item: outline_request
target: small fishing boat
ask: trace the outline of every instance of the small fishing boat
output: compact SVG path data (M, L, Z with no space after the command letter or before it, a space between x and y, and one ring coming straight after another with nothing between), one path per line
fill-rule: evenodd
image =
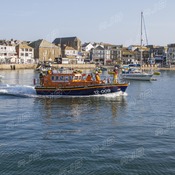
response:
M61 95L78 96L95 95L102 94L106 94L118 92L125 92L128 86L128 83L118 83L117 80L117 71L113 76L113 82L101 80L100 76L98 72L94 73L84 74L77 71L78 72L72 71L74 72L60 72L56 70L50 70L46 73L40 73L39 80L39 85L35 86L36 93L39 95Z

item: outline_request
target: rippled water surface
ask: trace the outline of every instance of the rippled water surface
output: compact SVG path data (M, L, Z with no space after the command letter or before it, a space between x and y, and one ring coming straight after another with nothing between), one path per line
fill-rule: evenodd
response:
M32 79L38 75L32 70L17 70L15 71L0 71L0 74L5 76L4 80L0 84L0 175L101 175L113 175L124 174L133 175L148 174L152 175L157 174L175 174L175 72L171 71L162 71L160 76L156 77L158 81L146 82L131 81L127 91L127 95L122 96L118 94L92 97L75 97L57 98L36 96Z

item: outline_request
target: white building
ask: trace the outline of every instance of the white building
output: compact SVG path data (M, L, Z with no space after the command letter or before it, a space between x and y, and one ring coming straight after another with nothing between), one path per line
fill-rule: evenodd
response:
M169 44L168 47L167 54L166 63L169 65L175 65L175 44Z
M90 43L84 43L82 46L82 50L88 52L95 47Z
M128 48L128 50L135 51L136 49L140 49L141 46L139 45L130 45Z
M69 59L67 58L62 58L62 64L69 64Z
M103 47L102 46L98 46L92 50L92 60L96 63L100 64L104 64L105 55L105 51Z
M96 48L92 49L92 60L96 63L102 64L104 65L108 65L115 64L120 61L121 61L121 57L122 53L121 51L123 46L121 45L116 45L105 43L94 43L94 47Z
M84 59L81 55L77 55L76 60L77 58L77 64L84 64L84 62L85 64Z
M16 51L15 46L5 45L0 45L0 63L15 63L17 56L17 55Z
M16 47L18 58L17 63L26 64L34 63L35 62L34 59L34 49L26 44L20 44Z
M80 54L79 56L78 50L76 50L72 47L66 46L64 51L65 55L65 57L69 59L69 64L83 64L84 62L84 60Z
M65 56L68 57L76 57L78 54L78 50L75 50L74 48L67 46L65 48Z
M93 49L92 54L92 58L95 63L99 63L100 64L106 65L106 63L110 61L111 63L111 52L107 47L101 46L97 46L97 47Z

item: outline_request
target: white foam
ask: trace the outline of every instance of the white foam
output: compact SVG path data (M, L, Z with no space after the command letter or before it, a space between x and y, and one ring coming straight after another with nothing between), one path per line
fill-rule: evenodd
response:
M1 89L0 90L0 94L4 94L7 93L7 90Z
M17 96L25 96L36 95L36 92L33 86L19 85L15 85L3 84L1 85L0 86L0 94L14 95Z

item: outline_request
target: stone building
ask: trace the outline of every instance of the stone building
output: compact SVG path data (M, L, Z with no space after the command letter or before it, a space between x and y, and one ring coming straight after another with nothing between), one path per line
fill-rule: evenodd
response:
M66 46L68 46L74 48L74 49L79 51L80 53L82 49L81 46L82 46L81 41L79 38L75 37L63 37L61 38L56 38L53 42L53 44L58 45L60 45L62 49Z
M34 47L34 56L35 60L42 61L55 61L56 58L60 57L61 53L61 50L59 46L57 46L54 44L42 39L40 39L38 40L33 42L28 45L32 47L33 49Z

